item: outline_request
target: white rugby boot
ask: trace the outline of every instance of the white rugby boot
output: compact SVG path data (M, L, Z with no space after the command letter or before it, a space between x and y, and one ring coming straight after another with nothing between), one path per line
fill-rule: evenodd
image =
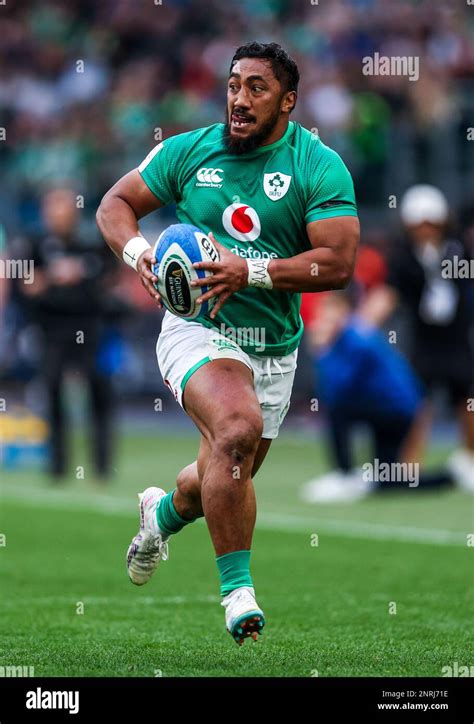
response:
M159 564L160 560L167 560L169 556L168 549L168 540L169 536L165 536L159 529L156 518L156 510L161 500L167 493L158 487L149 487L139 494L140 528L138 533L133 539L127 551L126 563L129 577L132 583L136 585L142 585L148 582Z
M242 645L246 637L251 637L256 641L265 624L264 614L257 604L255 598L254 587L243 586L236 589L230 593L222 600L221 605L225 607L225 616L227 629L238 645Z

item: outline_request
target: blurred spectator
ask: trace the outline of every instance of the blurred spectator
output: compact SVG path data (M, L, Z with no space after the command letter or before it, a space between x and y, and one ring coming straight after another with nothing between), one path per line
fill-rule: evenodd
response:
M384 322L399 303L403 305L411 322L412 336L410 355L415 369L423 382L428 401L435 389L442 388L447 392L450 404L457 414L461 426L464 448L457 451L451 461L453 472L466 488L474 489L474 417L470 411L470 400L474 394L473 382L474 360L471 337L472 297L473 278L468 271L470 260L461 242L448 236L449 207L446 198L437 188L427 185L419 185L408 189L401 202L401 215L406 233L405 242L396 249L389 263L389 273L386 285L374 289L364 304L364 314L376 324ZM414 447L410 454L412 459L421 459L430 426L426 406L419 418L419 434L414 437Z
M34 262L34 281L30 284L21 286L22 292L31 303L30 313L42 332L42 354L41 373L46 384L49 423L51 431L51 474L57 478L66 474L68 461L67 436L68 427L64 407L63 393L65 371L71 367L81 371L89 387L92 423L90 430L95 472L104 479L111 472L112 440L112 389L109 374L103 374L99 367L99 352L105 314L103 282L109 255L85 245L78 228L79 216L74 191L64 188L49 191L43 199L42 208L45 232L28 239L28 256Z
M307 484L302 492L307 502L334 502L354 500L373 491L409 490L413 487L433 489L452 484L448 473L420 474L417 465L413 479L399 480L395 476L372 480L365 479L360 470L355 468L352 447L355 429L362 423L368 428L373 444L373 459L378 467L386 466L389 471L395 463L405 462L405 446L421 402L420 385L408 364L379 331L369 325L359 316L351 314L355 303L354 290L326 294L320 306L318 322L311 330L311 337L315 352L315 361L318 383L318 397L322 402L328 418L331 451L336 470Z

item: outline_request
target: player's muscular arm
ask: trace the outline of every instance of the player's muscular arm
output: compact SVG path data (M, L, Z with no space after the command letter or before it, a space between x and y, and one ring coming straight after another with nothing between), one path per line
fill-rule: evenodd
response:
M139 231L138 220L161 206L162 204L143 181L137 168L124 176L105 194L97 211L96 217L98 225L107 243L114 253L122 260L123 249L130 238L141 235Z
M142 236L139 230L138 220L163 205L150 190L141 177L139 171L135 169L124 176L105 194L97 211L96 218L98 226L106 242L117 257L123 260L123 251L129 240L135 237ZM140 251L136 267L143 285L154 299L159 300L159 296L153 284L156 279L151 270L151 265L154 261L151 248Z
M272 260L268 267L274 289L292 292L316 292L344 288L351 280L354 268L357 245L359 240L360 230L358 218L351 216L344 216L320 220L309 223L306 228L309 239L313 249L290 258Z
M197 262L193 266L198 269L204 269L213 273L212 277L193 281L192 286L209 286L210 290L205 293L198 299L199 304L215 295L218 298L210 316L214 318L229 296L236 291L249 285L276 289L291 292L314 292L344 288L349 282L352 276L360 231L358 217L336 217L309 223L306 230L313 249L286 259L273 259L269 262L264 260L246 260L234 254L220 244L210 232L209 235L220 253L220 262Z

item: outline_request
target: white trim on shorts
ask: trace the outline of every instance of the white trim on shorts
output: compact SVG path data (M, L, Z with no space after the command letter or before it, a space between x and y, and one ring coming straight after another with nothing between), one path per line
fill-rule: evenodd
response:
M198 322L186 321L166 311L163 320L162 329L157 342L156 351L159 368L164 381L180 405L184 410L183 395L186 383L195 371L208 362L221 358L234 359L242 362L253 372L254 386L261 409L264 423L262 438L276 439L281 424L288 410L297 362L297 350L287 355L279 357L264 357L248 354L233 340L223 335L216 329L208 328Z

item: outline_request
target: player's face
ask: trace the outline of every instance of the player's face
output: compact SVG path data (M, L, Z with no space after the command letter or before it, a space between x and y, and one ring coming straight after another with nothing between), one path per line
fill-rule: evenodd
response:
M235 153L247 152L259 146L271 143L283 134L287 123L287 114L292 106L294 94L283 92L281 84L276 78L268 61L251 58L245 58L236 62L229 77L227 92L227 113L226 136L228 149Z

